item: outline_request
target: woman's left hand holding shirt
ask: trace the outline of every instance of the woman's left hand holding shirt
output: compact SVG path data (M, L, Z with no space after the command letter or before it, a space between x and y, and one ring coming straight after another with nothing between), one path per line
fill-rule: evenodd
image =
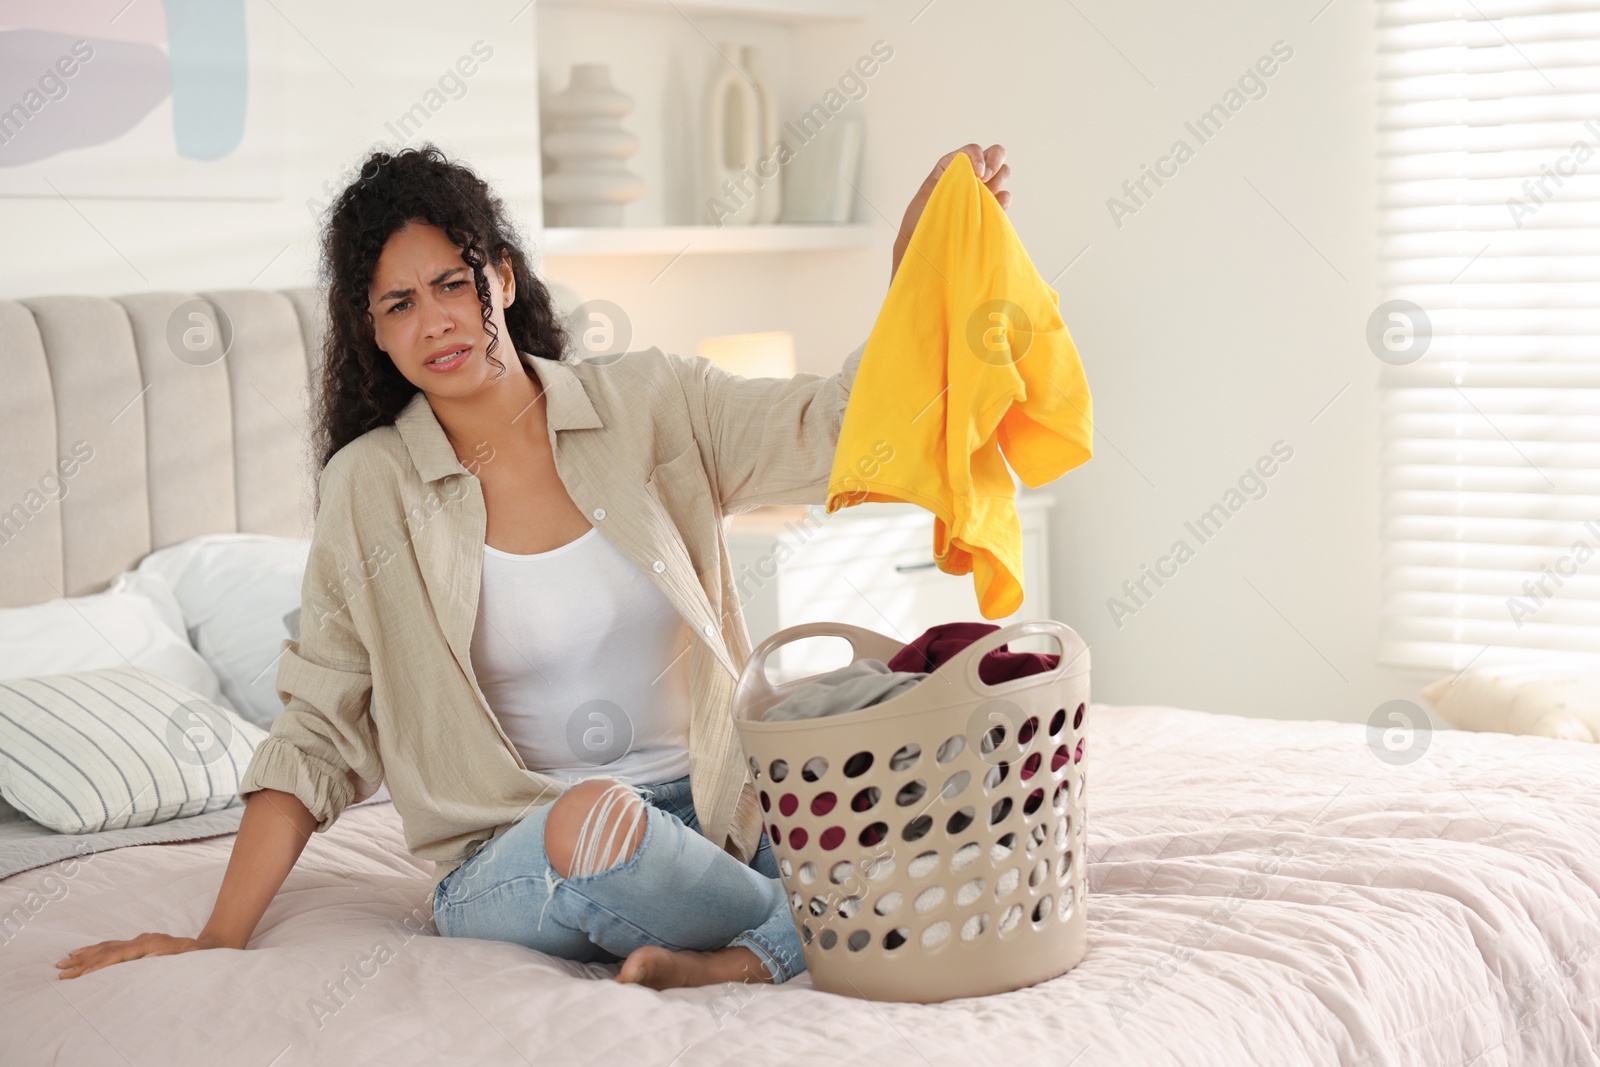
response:
M941 157L914 196L904 215L893 249L891 280L896 272L925 206L945 169L956 155L964 153L970 158L975 174L991 192L1002 209L1008 209L1012 193L1003 188L1010 175L1010 167L1005 162L1005 148L997 143L984 150L975 143L970 143Z

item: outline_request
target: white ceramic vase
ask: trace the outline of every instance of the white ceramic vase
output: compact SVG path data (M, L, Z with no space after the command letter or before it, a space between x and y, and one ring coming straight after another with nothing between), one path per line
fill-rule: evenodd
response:
M638 138L622 128L621 119L635 107L632 96L613 88L607 64L574 64L568 88L549 97L543 150L554 162L544 181L545 225L582 227L623 226L625 205L639 199L645 191L645 180L627 170L623 162L638 151Z
M774 134L776 123L771 91L763 94L744 65L754 52L748 45L742 50L732 42L721 42L718 48L727 61L720 64L707 89L704 110L705 147L703 176L704 221L716 225L748 225L763 221L764 192L760 187L758 168L762 152L764 96L773 115Z

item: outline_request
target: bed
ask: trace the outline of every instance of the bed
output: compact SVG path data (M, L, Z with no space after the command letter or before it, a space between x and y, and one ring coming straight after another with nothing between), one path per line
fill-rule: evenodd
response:
M692 1064L778 1063L1143 1065L1150 1064L1582 1065L1600 1063L1600 747L1546 738L1439 730L1416 760L1396 760L1359 724L1250 719L1190 709L1092 705L1087 717L1088 953L1067 975L1012 993L925 1006L867 1002L816 992L805 975L782 986L728 986L660 992L610 982L617 966L573 964L509 944L438 937L428 909L431 865L407 854L394 808L380 793L313 838L245 949L142 959L59 982L52 963L72 947L146 931L196 932L211 912L238 821L214 811L183 840L125 842L63 860L36 853L0 883L0 1062L11 1064L583 1063ZM151 550L212 530L296 534L306 530L303 388L317 330L314 292L206 294L234 320L243 356L207 368L209 384L176 379L170 394L191 390L187 424L134 404L114 426L128 437L55 508L33 517L45 534L0 551L0 590L12 606L92 590ZM0 366L9 381L0 417L0 478L18 480L169 370L159 350L171 312L196 294L148 294L116 301L77 297L0 304ZM192 431L222 450L198 469L183 462L183 440Z

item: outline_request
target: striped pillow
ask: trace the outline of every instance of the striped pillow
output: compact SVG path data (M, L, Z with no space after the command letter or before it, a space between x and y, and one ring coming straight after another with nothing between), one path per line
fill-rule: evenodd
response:
M0 681L0 796L35 821L63 833L81 834L151 824L217 810L240 803L236 786L256 747L267 732L150 668L119 667Z

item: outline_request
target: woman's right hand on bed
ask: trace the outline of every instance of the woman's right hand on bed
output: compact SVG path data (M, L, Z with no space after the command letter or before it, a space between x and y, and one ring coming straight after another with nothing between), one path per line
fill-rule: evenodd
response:
M60 970L58 979L74 978L109 965L147 956L166 955L204 949L224 947L221 942L205 938L178 937L159 933L143 933L130 940L110 940L76 949L55 964Z

